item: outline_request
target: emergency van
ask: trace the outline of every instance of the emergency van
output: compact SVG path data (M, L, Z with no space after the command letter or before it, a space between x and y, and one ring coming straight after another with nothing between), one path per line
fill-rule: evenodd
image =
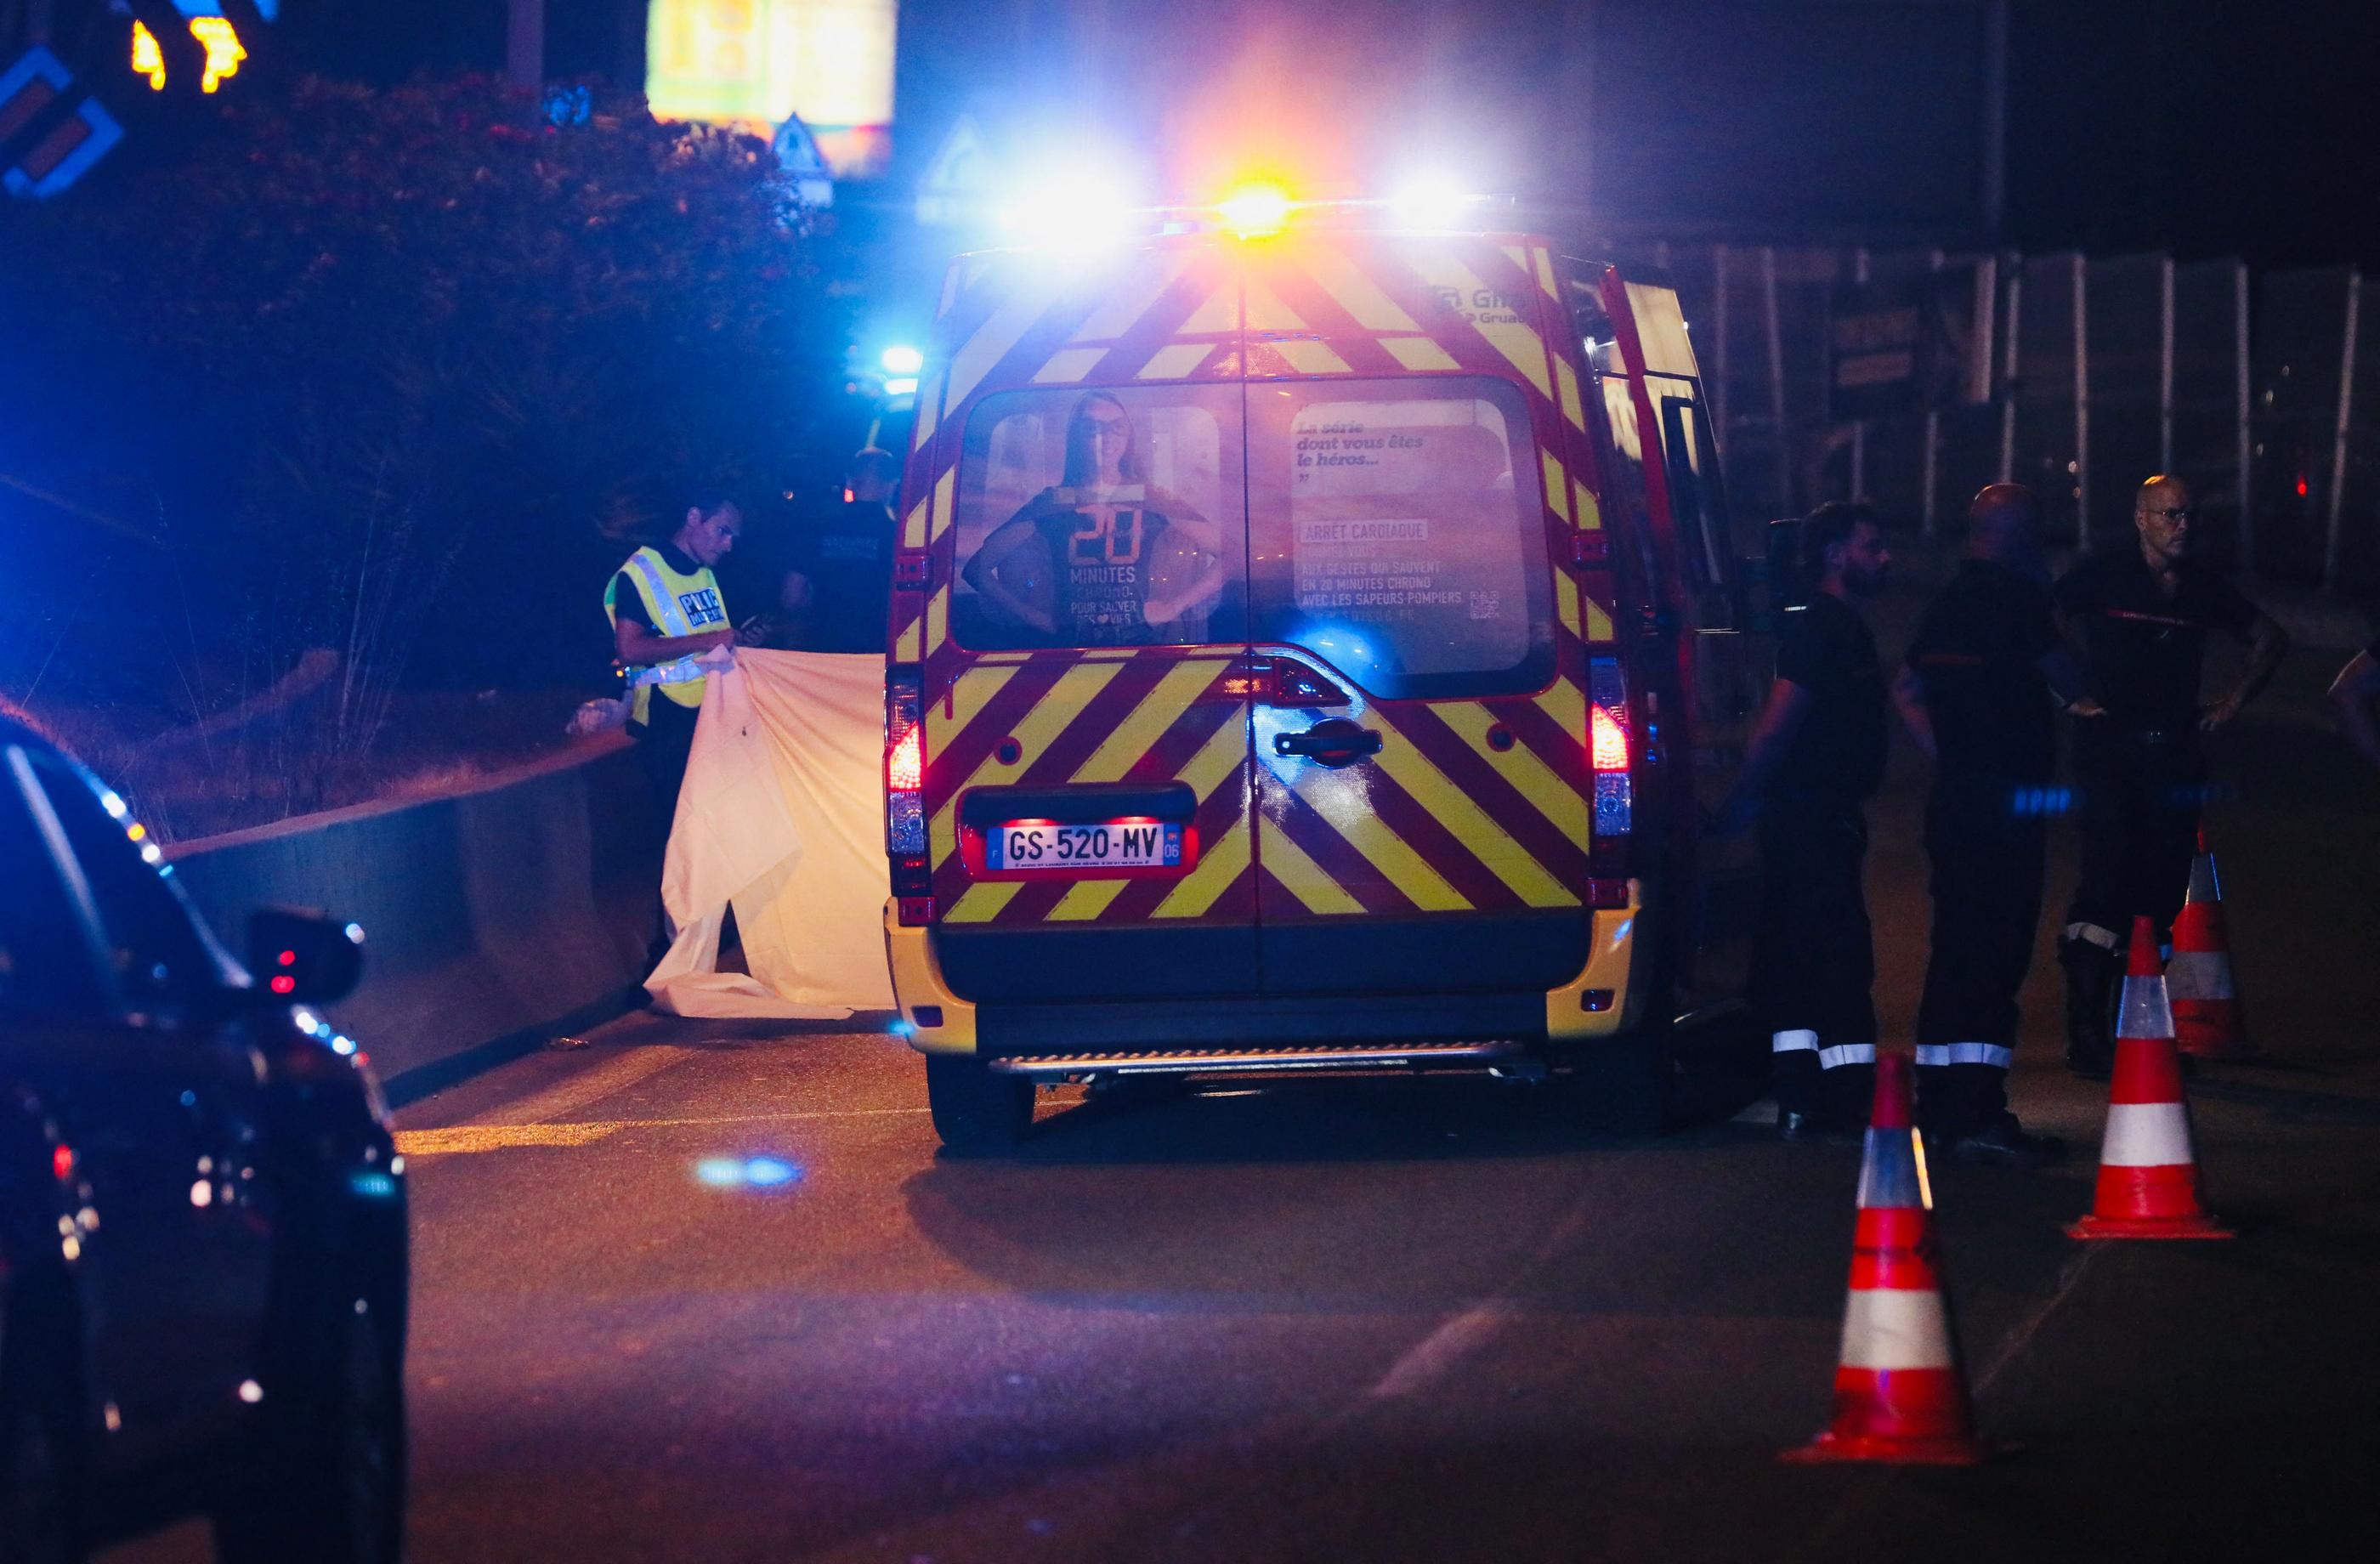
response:
M1675 291L1524 235L1381 232L1296 212L1271 232L1179 232L1087 254L982 252L953 264L917 402L895 567L886 703L887 949L904 1030L925 1057L933 1123L954 1150L1000 1150L1027 1132L1036 1082L1168 1074L1463 1069L1573 1078L1585 1108L1611 1129L1657 1129L1671 1074L1674 1024L1737 999L1754 879L1748 843L1698 841L1697 808L1724 795L1763 686L1705 397Z

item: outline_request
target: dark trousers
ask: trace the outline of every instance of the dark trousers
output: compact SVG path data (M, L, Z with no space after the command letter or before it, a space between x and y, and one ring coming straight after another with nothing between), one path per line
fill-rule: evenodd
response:
M650 782L662 835L666 838L674 820L676 805L689 760L699 709L684 707L655 691L650 700L647 723L628 726L637 742L638 758Z
M1922 1112L1929 1125L1954 1134L1983 1127L2007 1109L2005 1084L2020 1022L2019 994L2034 952L2045 881L2045 789L1992 779L1946 774L1938 777L1928 801L1925 832L1933 910L1930 956L1916 1028L1916 1060Z
M637 755L651 786L659 834L664 845L673 827L677 802L688 765L699 709L683 707L656 692L651 697L646 724L630 723L629 731L637 740ZM647 967L656 965L670 947L674 934L667 913L656 901L648 952Z
M1749 1000L1772 1041L1772 1088L1780 1109L1846 1122L1864 1122L1873 1092L1876 1022L1873 1002L1874 956L1862 875L1868 833L1858 803L1789 795L1770 798L1764 807L1758 830L1764 860L1764 885L1758 934L1748 980Z
M2074 767L2081 797L2081 877L2068 911L2065 936L2120 953L2128 948L2134 916L2149 915L2162 942L2185 897L2205 789L2206 770L2195 728L2154 734L2108 726L2102 721L2075 723Z

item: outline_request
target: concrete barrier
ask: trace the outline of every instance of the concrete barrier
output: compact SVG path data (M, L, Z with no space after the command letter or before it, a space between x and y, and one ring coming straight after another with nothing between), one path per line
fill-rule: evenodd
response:
M360 924L366 931L365 976L356 993L331 1009L334 1021L370 1051L394 1101L410 1100L546 1038L618 1013L636 990L657 912L661 845L642 773L624 739L589 757L583 750L507 774L468 793L419 802L365 806L180 844L170 855L186 891L234 951L244 948L249 914L264 905L312 906Z

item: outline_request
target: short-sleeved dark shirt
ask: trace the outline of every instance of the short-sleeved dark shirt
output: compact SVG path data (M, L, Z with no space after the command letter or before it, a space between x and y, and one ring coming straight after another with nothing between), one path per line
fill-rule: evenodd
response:
M1907 653L1907 664L1921 677L1937 742L1940 775L1992 778L2025 783L2047 782L2054 773L2056 740L2050 689L2038 663L2058 643L2047 586L1995 562L1969 558L1925 610Z
M1085 648L1148 645L1152 632L1146 616L1152 564L1160 557L1172 520L1147 502L1163 498L1153 491L1142 501L1102 502L1054 488L1044 490L1003 525L1028 527L1039 540L1038 562L1047 561L1046 585L1021 578L1028 598L1037 590L1047 597L1054 627L1052 645Z
M798 552L795 564L809 580L813 596L804 614L803 649L832 652L883 652L886 643L896 523L888 507L874 502L837 503L821 520Z
M2123 728L2145 731L2189 730L2199 719L2204 643L2209 628L2245 637L2258 612L2226 577L2194 562L2183 561L2172 597L2163 593L2137 545L2094 554L2070 570L2054 589L2057 606L2068 618L2082 649L2088 692L2107 709L2108 721Z
M1814 701L1793 735L1771 782L1772 793L1853 804L1872 794L1882 779L1887 749L1886 685L1874 636L1859 613L1831 595L1815 592L1807 605L1786 612L1779 638L1776 674L1808 692Z

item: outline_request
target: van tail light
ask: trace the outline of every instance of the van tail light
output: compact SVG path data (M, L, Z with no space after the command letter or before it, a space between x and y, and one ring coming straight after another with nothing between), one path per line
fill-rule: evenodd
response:
M1625 672L1617 659L1598 657L1589 661L1589 747L1594 786L1592 834L1597 845L1628 837L1633 830L1633 796L1632 768L1636 747Z
M926 763L920 673L915 666L897 666L888 671L886 686L884 780L886 847L900 921L905 925L930 924L934 915L923 785Z

